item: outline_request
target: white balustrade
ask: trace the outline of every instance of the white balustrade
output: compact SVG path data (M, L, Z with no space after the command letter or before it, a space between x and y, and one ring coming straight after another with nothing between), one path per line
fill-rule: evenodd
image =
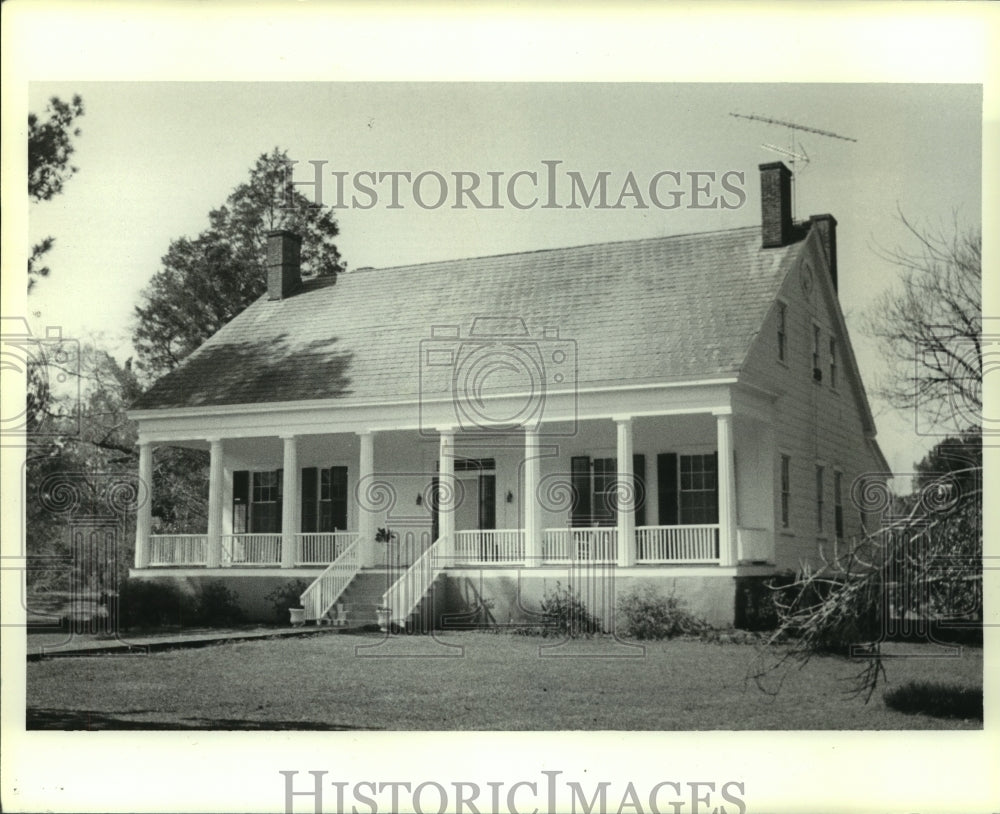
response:
M665 526L648 526L640 527L636 530L637 542L637 562L646 563L692 563L696 562L715 563L719 561L718 541L719 537L719 524L703 524L699 525Z
M318 533L300 533L296 535L296 564L301 566L318 565L326 566L334 561L345 551L348 546L357 540L360 535L356 532L320 532Z
M300 597L300 604L305 610L305 620L315 621L325 616L341 596L360 569L359 543L355 540L325 569Z
M545 529L543 541L543 557L546 562L585 561L594 562L611 562L617 560L617 529L613 527L575 527Z
M222 535L222 549L223 565L231 566L236 565L280 565L281 555L282 535L278 533L256 533L252 534Z
M149 535L149 566L160 566L193 565L202 566L206 565L207 549L206 534L184 535Z
M525 558L524 543L525 538L524 531L519 529L501 529L497 530L466 530L455 532L455 563L523 563Z
M449 548L449 540L442 536L423 552L383 595L382 606L388 609L388 626L394 625L404 627L408 618L428 592L436 579L443 569L444 563L442 556Z

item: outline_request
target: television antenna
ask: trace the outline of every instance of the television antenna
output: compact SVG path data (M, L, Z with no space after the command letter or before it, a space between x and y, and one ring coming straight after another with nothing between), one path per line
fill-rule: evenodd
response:
M794 204L795 198L794 189L796 182L796 169L799 164L808 165L811 160L800 142L796 142L795 131L802 131L830 138L856 143L858 139L829 131L793 122L752 114L743 114L732 112L728 115L733 117L782 127L787 130L790 146L786 148L768 143L761 144L762 148L789 157L792 171L792 209L794 218Z

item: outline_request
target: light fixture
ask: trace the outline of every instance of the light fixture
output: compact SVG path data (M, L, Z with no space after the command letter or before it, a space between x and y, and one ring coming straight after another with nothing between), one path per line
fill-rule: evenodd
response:
M508 490L506 497L506 502L509 504L513 502L513 495L512 491Z
M418 493L417 497L416 498L416 505L418 506L422 505L423 501L422 494Z

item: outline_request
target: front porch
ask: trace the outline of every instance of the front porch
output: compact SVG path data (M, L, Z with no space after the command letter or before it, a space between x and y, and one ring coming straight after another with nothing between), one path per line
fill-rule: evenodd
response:
M192 434L199 416L149 418L140 436L140 478L152 485L154 447L161 444L209 449L208 522L204 534L154 534L150 500L139 506L134 574L148 578L188 575L193 578L304 578L311 583L301 598L307 619L332 618L345 591L365 572L380 570L388 574L384 592L370 604L391 608L393 624L403 624L424 602L432 585L447 571L460 580L476 570L507 580L513 568L541 584L591 564L626 579L721 579L721 584L746 571L773 570L775 564L775 438L766 401L749 394L736 399L727 387L713 383L695 387L639 389L627 395L631 413L619 414L625 397L613 392L595 394L587 404L575 398L547 398L542 419L512 427L447 423L448 401L433 421L414 424L405 408L387 408L383 421L377 409L344 413L376 426L331 420L325 406L254 418L252 427L238 412L222 409L213 418L218 436Z
M153 534L152 499L139 506L136 528L135 571L154 571L169 567L227 571L236 567L293 569L327 567L354 547L359 569L411 566L438 540L436 555L445 566L496 565L534 567L579 562L614 563L618 566L699 566L774 563L774 431L752 415L734 415L731 408L710 407L666 414L585 419L490 435L453 429L302 433L254 437L140 439L140 477L153 493L153 456L156 443L209 447L208 526L204 533ZM391 530L393 540L376 542L378 529Z

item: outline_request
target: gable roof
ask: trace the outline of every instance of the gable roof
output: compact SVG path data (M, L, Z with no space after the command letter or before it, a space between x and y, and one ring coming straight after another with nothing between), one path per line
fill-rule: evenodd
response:
M332 399L373 402L410 399L433 392L421 378L421 343L430 340L432 325L456 326L465 338L477 316L521 317L532 338L543 344L543 329L558 329L560 339L575 342L578 387L652 383L722 377L737 374L791 263L795 262L802 240L780 248L762 249L760 226L728 230L342 273L336 280L312 279L289 298L272 302L262 295L170 373L159 380L132 405L137 410Z

